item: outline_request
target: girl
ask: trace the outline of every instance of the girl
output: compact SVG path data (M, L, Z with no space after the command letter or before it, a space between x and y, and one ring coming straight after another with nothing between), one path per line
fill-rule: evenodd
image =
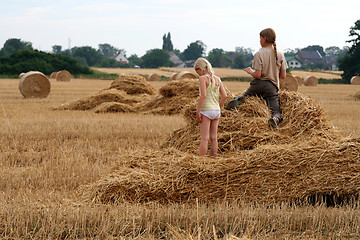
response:
M201 138L200 142L199 155L202 156L206 154L208 149L208 142L210 138L211 143L210 152L210 156L215 158L217 154L218 143L217 140L217 133L218 125L220 114L220 109L224 104L226 100L227 96L225 89L219 77L215 76L211 65L205 58L200 58L196 60L194 68L200 77L199 76L199 81L200 97L198 102L197 111L197 119L200 124L200 128Z
M279 97L278 93L279 89L279 78L284 79L286 78L287 63L283 54L277 50L276 43L276 35L274 30L270 28L260 31L260 44L262 48L259 51L255 53L253 63L253 69L250 67L243 69L254 78L251 82L249 87L244 94L237 97L230 101L226 107L228 109L234 109L245 101L246 97L253 96L259 96L266 100L266 103L269 107L272 113L272 117L268 121L269 127L276 130L278 125L282 120L279 102Z

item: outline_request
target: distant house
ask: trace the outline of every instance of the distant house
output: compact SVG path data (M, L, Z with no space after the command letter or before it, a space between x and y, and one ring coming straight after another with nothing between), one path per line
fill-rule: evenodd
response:
M327 64L331 70L336 71L340 70L339 69L337 65L337 60L332 56L325 56L324 59Z
M168 52L170 56L170 61L173 63L174 67L182 68L185 67L185 63L172 51Z
M296 55L302 63L307 65L310 64L320 63L324 62L324 60L320 53L317 50L313 51L303 50L299 50L296 54Z
M122 52L118 52L113 58L117 61L121 63L122 63L126 64L129 63L128 59L126 58L124 53Z
M288 60L288 66L293 69L300 68L302 67L302 63L296 58L293 57L286 60Z
M185 61L185 67L191 67L191 68L195 66L195 64L196 60L189 60Z

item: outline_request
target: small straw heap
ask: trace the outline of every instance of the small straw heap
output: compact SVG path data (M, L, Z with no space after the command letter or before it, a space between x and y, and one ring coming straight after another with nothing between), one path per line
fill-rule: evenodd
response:
M95 95L91 95L69 103L60 105L60 106L53 108L53 110L87 110L94 109L95 113L114 112L138 112L138 105L145 101L148 102L152 95L156 94L156 90L141 76L129 75L122 75L116 80L112 82L109 88L101 91Z
M100 106L101 104L106 103L120 103L130 105L132 106L142 101L139 97L129 95L124 92L120 90L114 89L109 89L101 91L97 94L85 97L70 103L60 105L60 106L53 108L53 110L89 110L98 107L97 112L103 112L106 106ZM124 112L128 112L131 110L118 110ZM123 109L131 109L130 107Z
M119 78L112 82L109 88L110 89L114 88L125 92L128 94L145 94L154 95L156 94L156 90L148 83L144 77L137 75L120 75Z
M19 89L22 95L26 98L45 98L49 95L51 86L50 83L49 79L42 73L37 71L31 71L21 75L21 78L19 84Z

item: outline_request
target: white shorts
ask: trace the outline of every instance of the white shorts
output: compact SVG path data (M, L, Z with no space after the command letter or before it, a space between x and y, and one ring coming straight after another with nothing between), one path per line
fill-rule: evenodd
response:
M199 112L201 113L199 114L201 114L212 120L220 118L221 112L220 114L220 110L203 110Z

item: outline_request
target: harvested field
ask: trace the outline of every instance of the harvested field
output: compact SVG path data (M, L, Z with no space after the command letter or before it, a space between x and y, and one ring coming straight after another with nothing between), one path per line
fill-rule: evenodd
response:
M184 86L167 85L171 82L159 81L150 82L157 94L129 94L122 90L108 88L113 81L99 80L73 79L65 84L50 78L51 94L46 98L24 98L19 91L19 79L0 79L0 119L4 124L0 125L0 176L0 238L11 239L217 239L357 239L359 234L360 216L359 203L356 198L359 191L359 176L360 102L352 97L360 91L360 85L319 84L316 88L300 86L295 93L283 92L283 105L288 121L282 122L278 132L268 132L265 120L269 111L260 99L249 99L237 111L230 112L224 111L220 125L234 144L222 142L223 149L217 159L197 156L198 125L191 120L199 89L191 84L185 93L193 99L180 112L173 115L139 113L139 107L159 97L177 94ZM110 92L119 103L109 99L88 111L52 111L53 107L101 94ZM174 143L189 144L188 151L174 145L166 147L167 141L174 132L188 127L193 130L194 139L189 141L182 135ZM233 93L243 92L249 86L248 82L225 82L225 86ZM236 127L243 128L245 139L236 136ZM121 106L132 107L136 112L124 112ZM136 100L132 103L121 103L122 98ZM105 107L104 113L95 113L100 106ZM254 123L252 128L247 121Z

